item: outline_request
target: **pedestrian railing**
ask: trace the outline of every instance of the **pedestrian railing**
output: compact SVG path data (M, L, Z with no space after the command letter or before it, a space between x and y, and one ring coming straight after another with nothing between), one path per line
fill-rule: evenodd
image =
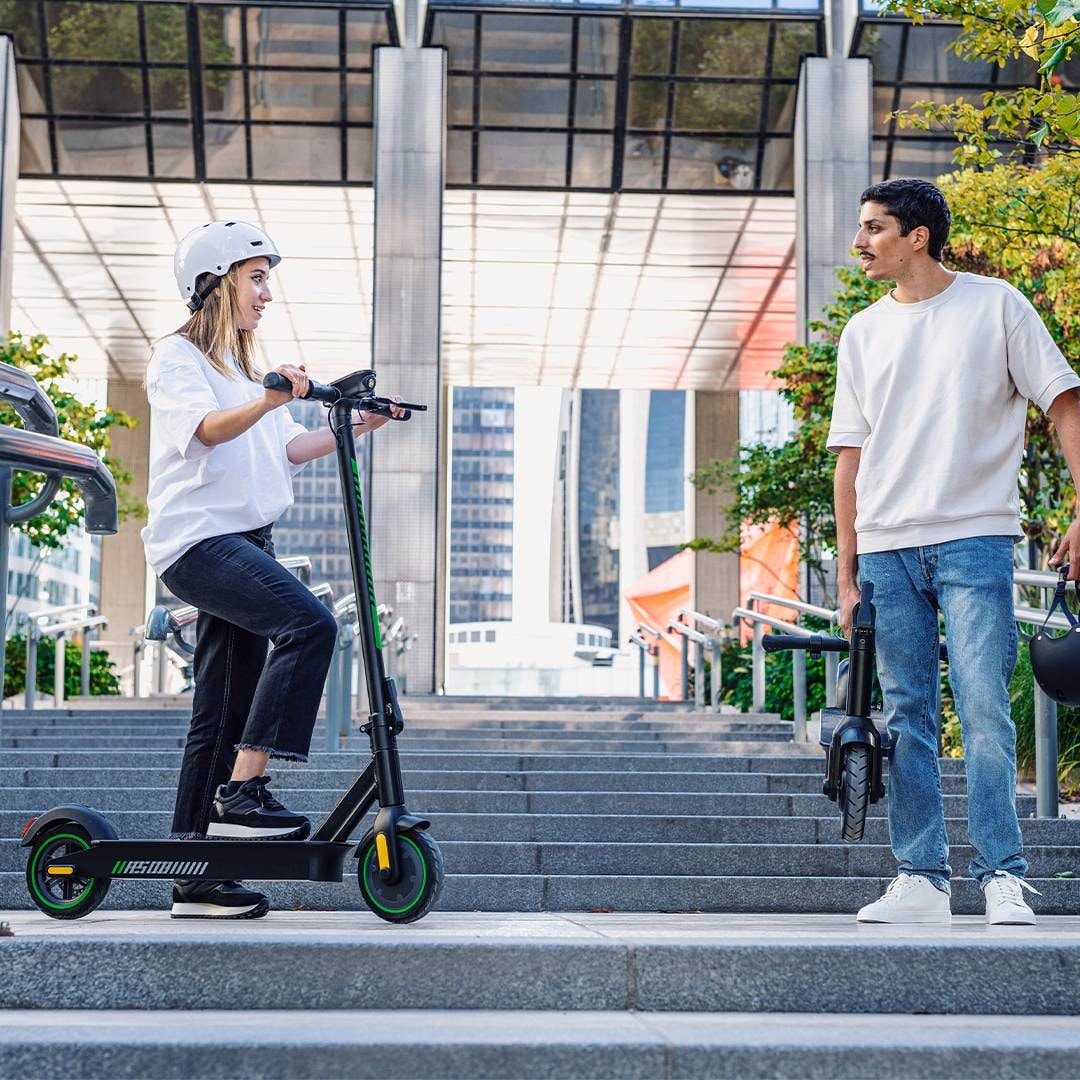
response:
M75 604L31 612L26 615L27 627L27 653L26 662L25 709L35 708L39 641L48 637L55 637L54 676L54 707L61 708L65 699L66 663L66 641L69 634L80 630L82 639L80 688L82 696L89 696L90 689L91 631L99 632L108 623L93 604Z
M3 684L8 620L7 596L10 526L28 521L46 509L56 496L64 476L73 479L84 496L86 532L103 534L116 533L118 526L118 504L114 480L104 463L92 449L57 437L59 428L55 410L47 395L29 374L9 365L0 363L0 398L9 402L24 423L24 429L0 425L0 619L4 628L4 647L0 647L0 688ZM11 484L14 470L44 476L42 487L33 498L17 506L11 504ZM52 630L59 635L77 628L78 624L61 628L58 623ZM62 668L63 647L58 647L58 668ZM27 684L33 692L32 672L27 671Z
M646 698L646 656L652 659L652 698L656 700L660 699L659 643L662 635L658 629L639 621L629 639L629 643L639 649L639 697Z

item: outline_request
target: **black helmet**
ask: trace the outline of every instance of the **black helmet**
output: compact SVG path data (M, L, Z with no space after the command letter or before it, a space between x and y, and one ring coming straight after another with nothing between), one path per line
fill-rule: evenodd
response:
M1046 695L1058 704L1071 707L1080 707L1080 622L1065 604L1066 581L1069 568L1067 564L1062 567L1054 598L1042 627L1029 641L1030 661L1035 680ZM1045 624L1059 607L1071 626L1061 635L1052 635Z

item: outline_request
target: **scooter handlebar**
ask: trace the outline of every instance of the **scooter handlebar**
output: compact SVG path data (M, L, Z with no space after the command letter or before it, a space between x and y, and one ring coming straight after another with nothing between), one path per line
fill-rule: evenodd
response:
M762 637L762 644L765 652L796 651L809 651L817 653L828 652L844 653L849 652L849 642L845 639L829 636L814 635L810 636L767 634ZM939 659L944 660L949 659L946 642L939 642Z
M848 640L829 636L814 635L810 636L766 634L762 638L762 645L766 652L793 651L833 652L849 652L849 645Z
M309 379L309 391L302 396L304 400L316 400L328 404L334 404L341 396L337 388ZM266 389L282 392L292 392L292 383L287 377L278 372L270 372L264 378L262 384Z

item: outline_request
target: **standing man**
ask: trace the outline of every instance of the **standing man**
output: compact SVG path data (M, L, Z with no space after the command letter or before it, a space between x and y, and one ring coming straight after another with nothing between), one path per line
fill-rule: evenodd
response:
M944 617L950 660L950 680L961 722L966 761L969 836L976 853L969 868L985 894L987 924L1035 924L1035 915L1024 898L1026 863L1015 807L1015 735L1008 690L1018 650L1012 591L1014 544L1021 539L1018 486L1028 400L1047 413L1058 431L1072 475L1080 478L1080 379L1062 355L1031 304L1007 281L945 270L941 262L952 219L942 191L926 181L898 178L864 190L854 246L869 280L896 282L896 288L848 321L840 339L835 400L827 447L838 455L834 483L840 612L847 634L861 579L875 583L878 674L895 751L890 770L889 814L891 842L900 870L881 899L860 909L859 922L950 925L950 869L939 771L935 689L940 612ZM1052 562L1070 561L1070 577L1080 574L1080 518L1071 525Z

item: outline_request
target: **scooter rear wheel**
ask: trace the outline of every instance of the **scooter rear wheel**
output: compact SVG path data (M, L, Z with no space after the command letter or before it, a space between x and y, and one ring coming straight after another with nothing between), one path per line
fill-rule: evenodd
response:
M842 840L851 844L862 840L866 816L870 801L872 777L870 747L860 744L848 746L844 753L838 800L841 811Z
M444 869L440 849L426 831L416 830L398 835L398 848L402 864L398 883L391 885L383 882L379 872L377 852L374 837L370 837L364 844L358 863L358 876L361 896L374 913L386 921L397 923L413 922L423 917L432 907L438 898L444 880Z
M31 848L27 864L26 878L31 900L40 911L54 919L71 920L83 917L97 908L106 897L109 887L109 878L88 878L73 874L49 873L50 867L65 863L71 856L90 847L90 837L81 827L72 823L65 823L36 839Z

